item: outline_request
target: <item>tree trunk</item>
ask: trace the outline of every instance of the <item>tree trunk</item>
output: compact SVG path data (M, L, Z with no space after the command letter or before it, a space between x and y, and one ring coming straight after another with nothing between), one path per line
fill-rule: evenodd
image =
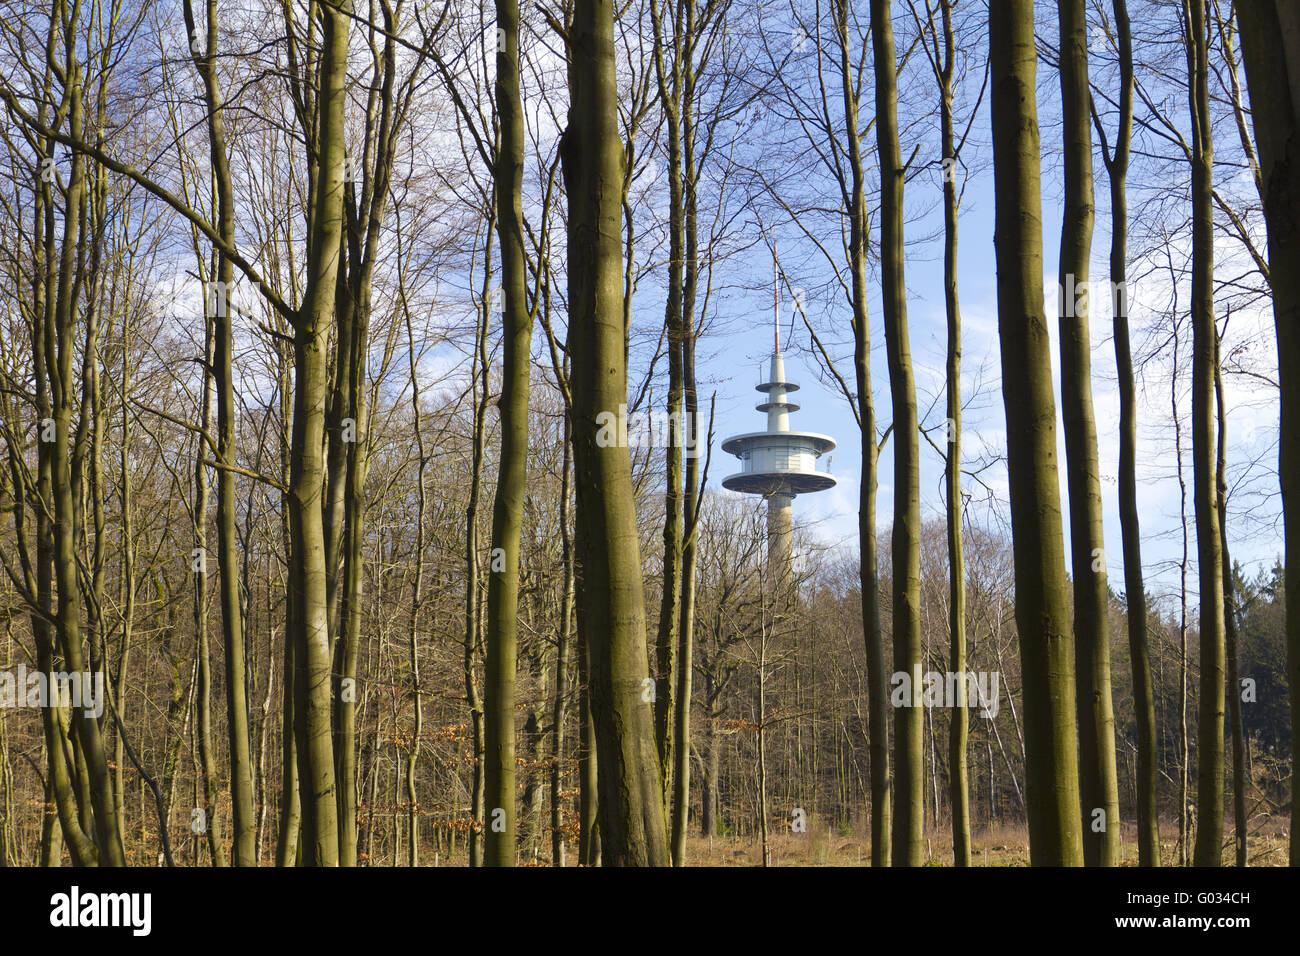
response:
M524 121L519 88L519 6L515 0L497 0L498 50L496 78L496 98L500 130L494 178L503 291L503 382L500 400L501 450L493 517L489 582L485 680L485 799L490 824L486 830L485 863L490 866L514 866L516 853L515 746L514 719L520 534L527 465L529 372L532 317L525 301L526 268L521 194L525 144Z
M873 866L890 866L891 802L888 715L889 696L880 615L875 531L878 451L870 369L870 325L867 305L868 285L869 227L865 186L865 165L861 152L858 91L854 87L848 42L849 0L836 0L835 11L838 33L845 38L840 51L846 142L852 179L849 214L849 247L855 382L862 457L858 520L860 563L860 587L865 648L868 672L869 744L871 776L871 862Z
M256 825L251 768L245 665L245 651L236 530L235 475L227 469L235 462L235 401L232 370L234 347L232 290L234 282L234 265L226 254L218 253L214 288L210 289L206 304L214 325L213 373L217 396L217 503L217 529L227 705L227 726L231 765L232 850L235 866L256 866ZM205 52L191 54L203 82L209 139L209 152L217 211L217 228L222 241L233 248L235 240L235 209L233 180L228 158L221 93L217 73L218 14L216 0L206 0ZM189 0L184 5L187 32L196 37L195 19Z
M1182 428L1178 407L1179 336L1177 320L1172 338L1171 409L1175 438L1176 473L1180 492L1180 522L1181 556L1179 564L1180 583L1179 652L1179 683L1178 700L1179 714L1178 747L1179 788L1178 797L1179 825L1178 854L1179 865L1184 867L1189 864L1190 856L1188 844L1189 800L1188 677L1187 575L1189 564L1189 543L1186 512L1186 485L1183 468Z
M1113 155L1107 156L1104 141L1102 153L1109 177L1111 213L1110 272L1114 337L1120 404L1119 437L1119 505L1123 552L1128 631L1137 735L1136 792L1139 866L1160 865L1157 776L1158 764L1154 699L1150 661L1146 599L1142 563L1136 476L1137 421L1136 395L1128 318L1127 272L1127 237L1128 215L1126 187L1133 119L1133 68L1130 23L1125 0L1113 0L1121 76L1119 100L1120 116Z
M295 705L297 699L295 633L293 624L294 600L286 600L283 648L283 681L281 717L281 779L280 814L276 850L276 866L293 866L297 862L301 828L301 801L299 789ZM280 414L283 428L290 430L292 417L291 358L288 343L280 342L277 347ZM292 555L292 538L289 515L289 494L281 493L281 537L285 555ZM289 434L281 434L281 469L283 474L291 474L292 462Z
M1197 760L1197 827L1194 860L1196 866L1221 866L1223 819L1225 665L1224 610L1220 521L1215 483L1214 371L1218 346L1213 297L1213 245L1212 148L1208 86L1208 35L1204 0L1188 0L1188 63L1193 135L1192 152L1192 293L1191 314L1193 331L1192 403L1194 508L1197 533L1197 558L1199 606L1200 677Z
M686 834L690 805L691 706L692 702L696 585L696 564L700 499L699 435L695 434L694 454L688 457L685 467L684 508L684 540L683 544L676 675L673 788L671 827L672 854L674 866L684 866L686 858ZM695 324L693 318L694 293L687 294L683 327L684 432L697 426L698 398L695 368ZM688 266L687 289L693 289L694 255Z
M468 857L470 867L482 866L485 785L484 752L484 709L479 691L476 668L481 640L480 563L479 557L478 518L486 437L486 417L490 396L490 371L488 363L487 341L491 311L490 286L492 233L495 223L495 211L489 211L484 250L483 279L474 363L471 373L474 378L474 424L470 484L465 524L466 573L464 654L462 663L463 679L470 716L473 771Z
M1260 158L1265 217L1268 228L1268 251L1279 368L1289 370L1300 364L1300 231L1295 227L1300 220L1300 46L1294 9L1282 2L1237 3L1243 54L1251 96L1252 118ZM1288 677L1292 728L1300 727L1300 571L1300 496L1300 446L1284 437L1279 444L1279 467L1285 530L1285 609ZM1300 417L1300 376L1281 375L1279 435L1295 435ZM1300 819L1300 775L1292 774L1290 820ZM1291 826L1289 865L1300 866L1300 831ZM1300 734L1292 733L1291 767L1300 767Z
M1226 464L1226 412L1222 375L1221 355L1222 339L1217 335L1214 380L1217 422L1216 469L1216 499L1220 517L1221 564L1223 578L1226 662L1227 674L1227 699L1232 746L1233 805L1236 866L1247 866L1247 828L1245 754L1241 706L1241 693L1238 671L1236 612L1232 568L1226 532L1226 503L1227 487Z
M1017 370L1003 379L1015 568L1015 591L1023 683L1030 856L1032 865L1080 865L1083 861L1078 775L1073 653L1064 564L1049 337L1043 305L1039 136L1035 98L1036 56L1032 0L992 0L989 11L992 126L995 180L995 245L1002 368Z
M920 591L919 430L908 334L904 273L903 172L898 136L896 62L889 0L871 0L871 15L875 77L876 127L881 170L881 272L883 308L892 405L894 454L894 512L891 538L893 662L895 673L915 674L922 665ZM892 835L892 858L894 866L919 866L927 862L924 841L924 715L920 687L914 685L912 705L898 710L894 727L895 801Z
M1109 650L1109 594L1106 571L1096 430L1091 388L1088 281L1094 210L1087 51L1088 33L1084 0L1058 0L1060 31L1060 75L1064 126L1065 192L1058 274L1058 306L1061 355L1061 404L1065 433L1074 598L1075 668L1078 702L1080 794L1082 803L1085 864L1092 866L1115 866L1118 862L1120 829Z
M583 633L590 658L591 700L597 743L603 862L612 865L666 865L669 859L652 710L642 696L647 676L644 599L628 449L599 444L597 415L616 415L627 399L621 256L620 201L624 159L619 128L613 33L613 7L610 0L576 0L569 40L570 115L561 150L569 211L569 261L585 263L584 269L570 271L570 326L568 345L572 361L573 426L579 541L584 593Z
M204 803L201 829L194 830L195 821L190 821L191 831L206 835L212 866L223 867L227 865L218 812L220 793L216 760L212 745L211 722L211 656L209 642L207 571L207 532L209 488L206 462L207 444L200 438L196 443L194 517L194 533L195 553L191 564L194 574L194 619L197 647L196 689L198 708L196 727L200 760L202 766ZM212 377L206 370L203 377L203 395L200 412L201 424L206 432L211 422ZM214 347L214 324L210 319L206 326L205 347L205 367L211 370Z
M961 390L961 324L957 279L958 193L952 88L955 62L955 41L952 24L952 0L941 0L943 59L935 64L940 93L941 150L944 163L944 284L947 330L946 389L946 446L944 479L949 586L949 666L952 674L963 675L967 667L965 568L962 525L961 456L962 395ZM949 725L948 768L954 866L970 866L970 817L968 772L969 702L966 698L967 683L959 677L957 681L958 695Z
M57 590L56 629L66 671L84 676L88 671L84 656L80 621L82 606L76 547L76 511L70 449L75 381L73 371L80 277L84 222L82 217L86 160L80 152L72 151L66 190L60 257L56 268L52 311L48 312L47 342L54 348L46 351L46 373L51 386L51 412L54 434L50 451L53 510L54 574ZM124 853L104 746L97 719L83 708L75 708L71 716L74 750L84 761L86 774L73 777L85 782L83 810L92 816L100 865L124 866ZM76 41L68 36L65 44L70 59L63 65L69 133L76 141L82 138L82 67L73 54ZM65 12L65 28L70 34L79 30L79 4ZM90 829L83 820L82 830Z
M575 569L569 518L571 489L571 461L570 422L567 413L564 420L559 515L559 529L561 537L562 591L557 643L555 689L552 705L553 742L550 781L552 864L557 867L565 866L566 847L563 826L562 768L565 757L565 730L568 702L570 654L575 588Z
M579 676L579 747L577 757L579 780L579 863L585 866L594 866L600 863L600 849L598 807L598 773L597 750L594 722L591 710L591 672L589 655L583 633L582 588L578 587L575 593L575 603L578 643L577 649Z
M33 279L31 291L31 333L34 389L34 411L42 428L52 419L52 405L55 387L47 339L54 327L56 273L53 266L55 251L55 211L51 185L42 179L33 196ZM95 845L78 820L64 749L66 741L55 707L43 707L40 714L47 760L45 805L54 804L57 814L42 827L40 865L59 866L62 846L66 843L72 863L78 866L96 865L99 856ZM57 636L53 595L55 550L54 546L53 495L54 443L42 439L37 446L36 506L34 517L36 601L29 614L39 670L47 674L52 673ZM45 157L53 156L54 141L48 137L41 143ZM15 527L22 512L19 499L15 498ZM53 95L47 78L44 92L47 99ZM40 106L39 118L44 123L47 106ZM17 542L22 548L24 540L20 533ZM51 38L56 26L51 20Z
M345 166L344 123L350 0L322 0L322 50L320 70L318 157L314 180L306 291L294 325L295 391L293 422L293 465L290 477L290 516L292 540L291 585L295 639L295 709L304 856L308 865L335 866L339 860L338 817L331 717L332 665L329 628L326 553L322 506L325 409L327 386L326 329L334 314L342 232Z
M674 429L671 423L681 421L683 402L683 273L685 250L681 112L682 100L683 42L680 15L674 18L671 37L665 33L659 0L650 0L650 12L654 33L654 61L666 131L669 198L668 221L669 245L668 278L664 323L667 342L669 381L668 397L669 443L665 451L665 480L661 601L655 649L657 674L654 707L655 730L666 814L671 811L675 721L674 708L682 584L683 506L681 429Z
M412 416L418 454L416 544L414 579L408 631L408 659L411 671L414 718L406 765L409 839L408 865L414 869L419 863L419 818L417 772L423 732L423 715L419 649L419 615L423 599L423 584L425 560L427 495L426 476L428 461L425 446L414 333L408 314L407 321L408 345L412 392Z

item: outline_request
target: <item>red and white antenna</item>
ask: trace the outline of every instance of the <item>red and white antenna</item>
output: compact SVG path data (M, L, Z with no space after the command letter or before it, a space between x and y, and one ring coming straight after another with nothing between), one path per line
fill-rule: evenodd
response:
M774 300L774 354L780 354L779 335L780 314L779 307L779 270L777 250L776 244L774 243L773 250L774 286L773 284Z

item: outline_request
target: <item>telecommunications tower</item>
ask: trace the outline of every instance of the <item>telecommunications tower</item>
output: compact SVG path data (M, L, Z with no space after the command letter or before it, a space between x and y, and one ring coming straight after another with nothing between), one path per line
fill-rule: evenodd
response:
M816 459L835 448L836 443L831 437L818 433L790 430L789 416L800 408L787 397L800 387L787 379L780 347L779 275L774 251L774 350L770 358L768 380L756 386L757 391L765 394L765 400L755 407L767 415L767 430L731 436L722 443L722 451L738 456L742 470L723 479L723 487L735 491L763 496L767 500L768 521L769 570L778 578L788 578L791 566L792 505L794 496L827 490L837 483L829 472L816 470Z

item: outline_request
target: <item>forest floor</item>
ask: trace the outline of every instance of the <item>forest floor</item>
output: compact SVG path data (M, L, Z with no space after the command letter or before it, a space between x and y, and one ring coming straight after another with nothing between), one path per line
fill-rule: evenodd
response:
M771 836L772 866L865 866L870 864L870 839L828 831L813 825L809 832L801 834L785 832ZM1024 825L975 826L972 833L972 863L977 866L1027 866L1029 862L1028 830ZM726 836L690 838L688 842L688 860L694 866L760 866L763 860L760 841ZM1247 841L1250 866L1287 866L1288 825L1286 817L1275 817L1253 824ZM948 828L932 828L925 832L931 866L952 866L951 834ZM1177 853L1176 820L1160 821L1163 865L1175 865ZM1128 824L1121 845L1121 866L1137 866L1136 830ZM1230 822L1225 829L1224 863L1230 865L1235 857Z

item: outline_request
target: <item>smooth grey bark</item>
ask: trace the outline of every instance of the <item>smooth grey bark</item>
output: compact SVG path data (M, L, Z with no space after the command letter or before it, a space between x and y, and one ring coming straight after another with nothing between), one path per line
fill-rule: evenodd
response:
M1113 0L1120 71L1119 119L1113 151L1108 151L1104 128L1094 111L1094 120L1101 143L1101 154L1110 180L1111 234L1109 258L1113 320L1113 335L1120 400L1119 439L1119 506L1124 565L1125 595L1137 741L1135 765L1139 866L1159 866L1157 734L1151 666L1136 480L1137 436L1137 405L1128 315L1127 264L1128 209L1126 188L1132 138L1134 78L1131 27L1125 0Z
M526 269L522 204L522 181L525 143L524 120L519 87L519 6L515 0L497 0L498 53L495 85L499 135L494 174L503 294L503 391L498 403L501 422L501 452L493 514L488 595L485 682L485 800L490 819L485 842L485 863L490 866L514 866L516 854L515 731L515 686L519 576L519 551L528 449L528 408L530 347L533 316L525 300Z
M1300 231L1295 227L1300 220L1300 25L1294 5L1279 0L1236 4L1241 30L1241 44L1251 98L1251 115L1259 155L1264 213L1268 229L1268 254L1279 368L1295 369L1300 361ZM1300 444L1282 439L1278 459L1285 531L1285 621L1292 735L1291 767L1300 766L1300 736L1293 729L1300 726L1300 571L1300 474ZM1300 375L1281 375L1279 433L1283 436L1295 435L1300 424ZM1300 775L1292 774L1290 820L1300 819ZM1300 867L1300 829L1291 826L1289 864Z
M1083 861L1079 792L1073 650L1065 570L1056 450L1055 405L1052 391L1050 349L1042 286L1042 235L1040 181L1040 145L1035 98L1036 49L1032 0L992 0L989 7L991 98L995 191L995 245L1002 368L1019 371L1003 378L1015 572L1015 605L1023 679L1027 797L1032 865L1081 865Z
M598 414L616 414L627 401L626 357L627 335L623 317L621 202L624 158L619 123L613 33L613 7L610 0L576 0L569 36L570 114L560 148L569 206L569 261L587 266L569 273L571 382L579 554L583 570L583 632L590 661L590 693L597 743L602 861L607 865L667 865L670 861L652 709L641 695L648 674L641 566L628 449L598 443Z
M878 450L870 364L870 326L868 302L869 221L866 196L866 168L859 129L860 89L854 86L848 41L849 0L835 0L833 9L840 42L839 65L850 181L847 199L851 321L854 343L854 379L863 471L859 485L859 581L868 676L868 729L871 775L871 866L891 865L891 785L888 718L889 710L888 677L885 667L877 566L876 507Z
M893 660L895 673L914 674L922 665L920 581L919 427L909 343L904 272L903 187L904 171L900 153L897 111L897 69L889 0L872 0L871 9L875 86L877 146L881 172L881 236L880 247L883 308L892 405L894 454L894 506L891 554ZM894 723L895 800L892 833L892 861L895 866L921 866L927 861L924 834L924 709L920 704L920 686L915 686L912 706L898 709Z
M1215 473L1214 373L1217 350L1217 330L1213 300L1214 236L1212 184L1213 149L1209 107L1208 27L1204 0L1188 0L1187 42L1192 133L1192 291L1191 314L1193 330L1192 384L1193 494L1197 540L1200 664L1197 755L1197 826L1194 854L1195 866L1221 866L1224 801L1224 721L1226 676L1221 536Z
M1065 436L1073 582L1076 697L1079 709L1079 765L1085 864L1093 866L1113 866L1118 863L1120 828L1109 645L1109 591L1107 582L1095 416L1092 399L1088 282L1094 211L1087 46L1089 34L1084 0L1058 0L1060 51L1059 73L1063 108L1065 191L1058 273L1058 305L1061 360L1061 405Z
M235 476L229 469L234 463L235 429L235 400L233 380L234 331L233 326L234 304L229 301L234 282L234 266L228 255L216 252L215 288L209 289L206 305L215 329L211 367L217 396L217 537L227 714L227 731L231 768L233 862L238 866L256 865L256 831L247 704L244 623L236 530ZM190 54L203 82L213 186L216 203L216 226L223 243L234 246L236 214L233 179L229 161L224 120L224 97L218 79L218 13L216 0L205 0L205 46L203 52ZM183 7L188 36L197 37L196 19L190 0L185 0Z

